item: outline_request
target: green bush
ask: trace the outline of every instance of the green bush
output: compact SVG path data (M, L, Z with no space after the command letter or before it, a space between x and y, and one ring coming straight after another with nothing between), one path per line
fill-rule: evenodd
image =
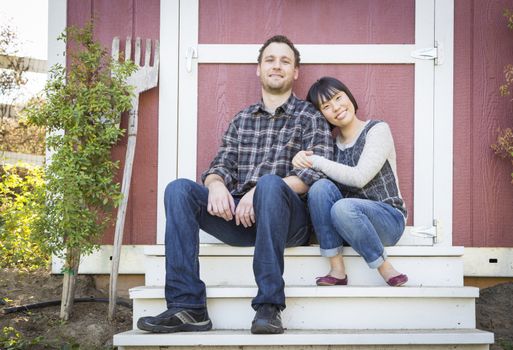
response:
M49 256L45 251L44 242L40 241L33 233L33 227L41 208L44 204L44 190L43 169L40 167L6 166L0 169L0 268L18 268L32 270L48 266Z

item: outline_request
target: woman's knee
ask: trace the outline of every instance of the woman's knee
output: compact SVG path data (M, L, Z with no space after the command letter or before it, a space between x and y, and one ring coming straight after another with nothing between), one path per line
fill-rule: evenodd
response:
M349 224L358 219L362 213L359 207L355 201L350 198L346 198L338 201L332 206L331 210L331 214L332 220L341 222L345 224Z
M327 179L320 179L313 184L310 188L308 192L308 201L322 200L331 195L334 191L338 191L338 189L334 183Z

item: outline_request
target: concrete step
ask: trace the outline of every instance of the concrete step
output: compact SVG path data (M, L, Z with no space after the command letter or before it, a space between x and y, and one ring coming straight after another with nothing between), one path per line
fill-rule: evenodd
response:
M386 248L390 260L398 270L409 275L409 286L463 286L463 247L431 246L395 246ZM224 244L200 244L200 276L207 285L255 285L252 264L252 260L254 248L231 247ZM286 285L299 285L310 286L315 284L315 277L325 275L329 269L328 259L320 256L318 246L305 246L307 247L286 248L285 253L285 269L284 278ZM349 281L349 285L362 285L383 286L386 284L376 270L370 269L362 258L351 247L345 247L343 251ZM150 286L163 286L165 282L165 260L164 253L165 249L163 245L147 246L144 251L146 255L146 264L145 285Z
M290 286L285 289L287 306L282 315L284 326L293 329L456 329L475 328L475 299L479 294L479 289L472 287L409 287L335 286L331 287L303 286ZM251 300L257 293L257 287L239 286L207 287L207 301L209 313L215 329L249 329L255 313L251 307ZM163 287L138 287L130 290L130 296L133 300L134 330L139 317L159 314L166 309Z
M286 349L331 350L361 350L365 349L410 350L487 350L494 341L493 333L486 332L475 329L419 329L401 330L397 329L355 330L336 329L324 330L298 330L289 329L282 335L252 335L248 330L216 330L205 332L162 334L155 334L134 330L115 335L113 342L121 350L140 350L142 345L147 350L153 350L180 347L185 347L192 350L198 348L235 350L259 348L264 346L266 350Z

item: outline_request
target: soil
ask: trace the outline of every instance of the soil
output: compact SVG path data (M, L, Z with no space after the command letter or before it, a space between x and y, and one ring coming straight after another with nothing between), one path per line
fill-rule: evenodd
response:
M3 315L0 311L0 349L7 346L5 342L6 335L2 334L3 327L13 327L20 335L15 343L17 347L13 345L11 349L112 349L112 335L131 329L132 325L132 309L122 306L117 306L115 318L111 323L108 319L108 303L102 302L81 302L75 304L70 318L66 323L59 319L60 306L53 306ZM0 310L4 308L60 299L62 290L62 276L51 274L47 271L26 272L8 269L0 269L0 300L7 298L6 305L0 305ZM85 297L106 298L104 294L94 288L94 283L92 277L87 275L78 275L75 298Z
M476 301L476 320L477 328L495 333L495 344L490 347L491 350L513 350L513 283L509 282L480 290L480 296Z
M131 329L132 323L132 309L118 305L115 320L109 323L107 315L108 304L95 302L75 303L73 310L73 314L67 322L59 321L60 306L53 306L27 311L3 315L0 311L0 348L7 346L1 341L6 339L1 330L5 327L12 327L20 333L15 349L112 349L112 339L114 334ZM513 283L504 283L480 291L480 297L476 302L476 308L477 328L494 332L496 343L491 346L491 350L513 350ZM38 271L29 273L16 270L0 269L0 300L7 298L6 305L0 305L0 309L52 300L60 300L62 285L62 277L58 275L53 275L46 271ZM92 276L80 275L77 279L76 297L88 297L105 298L101 291L95 289Z

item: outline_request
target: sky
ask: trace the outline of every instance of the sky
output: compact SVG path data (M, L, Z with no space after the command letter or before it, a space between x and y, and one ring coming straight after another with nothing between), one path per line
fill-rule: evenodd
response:
M0 0L0 25L8 24L17 33L20 44L19 51L19 55L43 59L47 59L47 46L48 40L47 36L48 20L48 0Z
M48 29L48 0L0 0L0 26L4 26L8 25L17 35L18 41L18 51L17 56L30 57L45 60L47 59ZM46 74L34 73L25 73L28 83L23 87L18 96L17 102L22 104L29 98L43 89L46 78ZM7 103L12 98L8 96L0 96L0 103Z

